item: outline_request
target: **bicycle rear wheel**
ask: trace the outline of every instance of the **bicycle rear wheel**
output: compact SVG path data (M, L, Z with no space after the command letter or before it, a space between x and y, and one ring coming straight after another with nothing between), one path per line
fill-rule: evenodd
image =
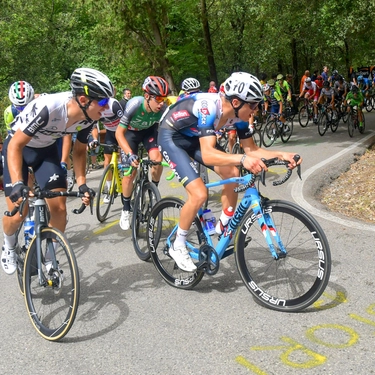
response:
M357 116L350 113L348 119L347 123L348 125L348 132L350 137L353 137L354 133L355 126L354 122L355 122L354 116Z
M325 113L324 113L319 117L318 126L318 133L322 136L324 136L326 132L329 127L328 115ZM327 110L328 112L328 109Z
M159 190L153 182L146 182L139 190L135 198L133 209L132 222L132 238L134 249L137 255L141 260L146 261L150 258L150 253L147 244L147 222L152 208L161 198Z
M269 216L272 220L274 227L278 232L287 252L287 255L276 260L272 257L262 231L252 218L253 212L249 211L244 218L237 233L235 245L235 256L236 264L242 279L247 288L255 298L256 302L270 309L287 312L294 312L304 309L314 303L321 295L325 289L329 280L331 268L331 256L328 241L322 229L315 219L305 210L293 203L279 200L268 201L263 209L264 214Z
M266 124L262 132L262 142L265 147L270 147L275 141L276 140L278 131L276 122L275 120L271 120L266 123Z
M74 253L69 243L63 234L57 228L42 228L41 235L42 261L41 278L43 285L40 285L35 258L37 255L36 242L35 237L31 243L25 259L24 278L25 300L30 319L34 327L41 336L50 341L56 341L61 339L68 333L74 322L79 304L80 287L78 267ZM46 254L51 260L55 254L56 261L56 267L52 267L48 272L45 266L45 260Z
M114 164L108 164L103 173L96 196L96 213L97 219L101 222L105 221L107 217L112 205L114 201L115 195L117 192L117 188L114 171ZM110 181L110 188L107 187L107 180Z
M170 197L161 199L153 208L148 223L148 246L150 250L151 258L156 268L164 280L171 286L181 289L192 289L200 282L204 275L204 271L187 272L179 269L175 262L169 254L169 247L176 237L172 233L179 221L181 208L185 204L181 199ZM201 246L204 233L199 218L195 217L187 236L187 246L190 251L197 250Z

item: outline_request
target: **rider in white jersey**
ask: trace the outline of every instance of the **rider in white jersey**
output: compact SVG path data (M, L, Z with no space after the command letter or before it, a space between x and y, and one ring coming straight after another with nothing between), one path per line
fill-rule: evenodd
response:
M71 92L48 95L44 95L30 102L11 125L12 131L4 143L4 177L5 193L8 210L12 211L15 205L19 205L22 199L22 192L29 189L26 185L29 166L33 168L36 180L41 188L62 191L66 190L66 181L64 171L60 164L59 152L56 140L69 133L77 132L77 139L73 148L74 170L79 190L86 195L82 199L87 206L93 191L86 186L86 156L87 139L93 125L97 121L102 117L102 112L108 108L109 98L114 96L114 88L107 76L97 70L86 68L79 68L74 71L71 77ZM19 214L12 217L3 216L4 244L1 259L2 267L6 273L11 274L16 271L15 248L16 241L15 234L22 218ZM51 226L64 231L66 226L66 198L59 197L48 201L51 216L50 221Z

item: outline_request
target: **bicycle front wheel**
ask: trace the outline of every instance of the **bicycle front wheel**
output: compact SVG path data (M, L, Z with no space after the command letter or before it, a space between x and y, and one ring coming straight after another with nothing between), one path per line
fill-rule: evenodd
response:
M305 105L301 107L298 114L298 119L301 127L305 127L308 125L310 117L309 114L309 110L308 106Z
M318 122L318 133L322 136L324 136L329 126L328 116L327 114L323 114L320 116L320 120Z
M275 142L277 135L278 130L277 129L277 125L275 121L273 120L269 120L271 121L267 122L262 132L262 142L265 147L269 147Z
M171 286L181 289L192 289L200 282L204 275L204 271L187 272L180 269L169 254L169 248L175 239L175 230L180 218L180 211L185 202L177 198L170 197L161 199L153 208L148 223L148 245L153 263L161 276ZM189 250L197 252L202 243L202 239L204 235L202 227L198 217L196 217L193 222L187 234L187 246Z
M42 265L40 279L38 275L36 239L35 237L31 243L25 259L24 276L24 280L25 300L28 313L32 323L39 334L44 338L50 341L56 341L61 339L68 333L74 322L79 304L80 287L78 267L74 253L69 243L63 233L56 229L47 227L42 229L41 233ZM48 259L53 259L55 255L56 262L55 266L45 267L48 263Z
M276 260L272 257L262 231L252 217L253 212L249 211L243 220L238 231L235 246L235 256L236 264L242 279L248 289L255 298L256 302L270 309L287 312L294 312L304 309L314 303L321 295L325 289L329 280L331 268L331 256L328 241L322 229L315 219L306 211L294 203L278 200L268 201L263 209L264 214L270 217L274 227L278 232L287 253Z
M280 131L281 132L280 134L282 142L284 143L288 142L293 132L293 121L289 118L288 118L285 123L282 127Z
M146 182L139 190L135 199L133 208L132 225L132 238L134 249L137 255L141 260L146 261L150 258L150 253L147 244L147 222L151 212L152 207L161 199L160 192L154 183L150 182Z
M115 177L114 164L108 164L103 173L96 196L96 213L97 219L101 222L105 221L107 217L112 205L114 201L115 195L117 193L117 189ZM109 182L109 188L107 182Z

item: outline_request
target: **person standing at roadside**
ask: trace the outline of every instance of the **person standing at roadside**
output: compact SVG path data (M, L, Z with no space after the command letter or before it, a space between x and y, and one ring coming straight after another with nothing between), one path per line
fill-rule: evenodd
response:
M328 73L329 70L327 66L323 66L323 70L321 74L322 78L323 76L323 81L328 81L329 78Z
M309 70L305 70L305 72L303 76L301 77L300 86L300 94L303 91L304 87L304 85L306 78L310 77L310 72Z
M120 101L120 104L122 108L124 111L127 104L127 103L131 98L131 90L127 88L124 88L123 93L123 97Z
M218 91L216 87L216 85L215 81L211 81L209 86L208 93L217 93Z

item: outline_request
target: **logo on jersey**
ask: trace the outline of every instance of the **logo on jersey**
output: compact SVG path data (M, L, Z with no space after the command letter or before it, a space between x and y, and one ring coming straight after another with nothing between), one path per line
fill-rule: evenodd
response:
M186 110L179 110L181 111L173 112L171 116L174 120L175 121L177 121L184 118L189 118L190 116L188 111Z

